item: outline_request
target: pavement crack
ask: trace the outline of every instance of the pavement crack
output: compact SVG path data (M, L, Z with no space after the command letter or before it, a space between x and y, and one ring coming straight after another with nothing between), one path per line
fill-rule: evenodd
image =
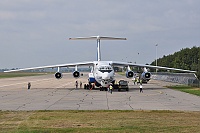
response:
M72 91L76 90L74 89L73 89L70 91L65 95L55 102L47 107L45 110L47 110L51 107L56 104L60 101L65 97L72 93Z
M106 94L107 104L107 109L109 110L108 97L108 92L106 90Z

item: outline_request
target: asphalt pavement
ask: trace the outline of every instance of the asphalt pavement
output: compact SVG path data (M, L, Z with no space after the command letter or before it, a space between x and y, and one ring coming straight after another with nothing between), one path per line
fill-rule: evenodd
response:
M83 84L87 83L87 78L88 74L84 72L84 76L78 79L74 79L71 73L66 73L68 74L64 74L63 78L59 80L55 79L53 75L34 76L28 77L20 77L16 78L0 79L0 110L65 110L167 110L190 111L200 111L200 97L182 92L162 87L168 85L175 85L174 83L152 80L147 84L143 84L143 93L139 93L139 85L134 85L131 79L127 79L120 75L116 75L116 79L119 80L120 79L129 80L129 91L121 90L123 91L114 90L112 94L107 91L99 91L99 89L90 90L86 90L79 86L76 90L75 85L75 81L82 82ZM31 89L28 90L28 82L32 83L31 84Z

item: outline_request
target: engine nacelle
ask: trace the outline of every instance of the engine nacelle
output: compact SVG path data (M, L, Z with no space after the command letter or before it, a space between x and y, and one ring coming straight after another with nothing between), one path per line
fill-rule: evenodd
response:
M128 78L132 78L134 76L134 72L132 71L127 71L126 74L127 79Z
M151 73L150 72L146 72L145 74L145 78L148 79L150 79L151 75Z
M61 79L63 75L61 74L63 73L57 72L56 71L55 76L57 79Z
M151 73L149 72L143 72L141 76L142 79L148 81L149 81L151 77Z
M74 71L73 74L74 78L79 78L80 76L80 72L78 71Z

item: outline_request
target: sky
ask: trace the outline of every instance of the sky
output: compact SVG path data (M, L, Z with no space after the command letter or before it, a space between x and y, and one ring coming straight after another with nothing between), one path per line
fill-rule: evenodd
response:
M200 46L200 0L0 0L0 69L7 68L18 68L42 66L49 65L70 63L96 60L96 41L92 40L69 40L70 37L106 36L119 37L127 37L126 41L122 40L118 41L104 40L101 41L101 60L135 62L141 64L150 63L156 59L156 47L157 49L157 58L160 58L166 55L172 54L184 48L191 48L194 46Z

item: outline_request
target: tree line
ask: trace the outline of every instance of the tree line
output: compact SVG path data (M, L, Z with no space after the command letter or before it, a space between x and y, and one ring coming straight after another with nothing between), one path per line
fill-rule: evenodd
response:
M165 55L161 58L157 59L157 65L160 66L164 66L168 67L184 69L189 70L193 70L198 72L196 74L200 80L200 47L197 47L195 46L191 48L186 48L182 49L179 51L169 55L165 56ZM151 65L156 65L156 60L152 62ZM160 71L164 71L162 70L157 70Z

